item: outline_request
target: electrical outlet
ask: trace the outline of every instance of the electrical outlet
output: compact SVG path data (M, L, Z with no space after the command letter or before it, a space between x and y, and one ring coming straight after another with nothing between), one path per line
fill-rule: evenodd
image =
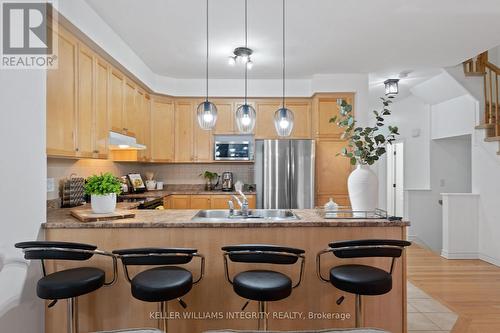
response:
M48 194L50 192L54 192L55 190L55 179L53 178L47 178L47 190Z
M440 179L440 187L444 187L445 185L445 180L444 179Z

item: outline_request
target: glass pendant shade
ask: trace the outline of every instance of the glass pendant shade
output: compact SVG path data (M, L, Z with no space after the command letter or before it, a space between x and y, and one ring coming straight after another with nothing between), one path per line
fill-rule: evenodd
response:
M236 111L235 118L237 128L240 133L245 133L245 134L253 132L255 126L256 120L256 111L252 106L247 104L242 104L244 105L239 106Z
M197 117L198 123L201 129L206 130L210 130L214 129L217 119L217 108L215 104L207 100L201 103L200 103L197 109Z
M279 136L285 137L290 136L293 129L294 123L294 117L293 113L290 109L282 107L275 112L274 119L274 123L276 131Z

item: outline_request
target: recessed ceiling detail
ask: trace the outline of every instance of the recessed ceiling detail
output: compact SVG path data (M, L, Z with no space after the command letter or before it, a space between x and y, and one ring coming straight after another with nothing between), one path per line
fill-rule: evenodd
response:
M500 45L500 7L497 0L458 1L454 0L400 0L348 0L287 0L287 62L289 78L308 78L315 74L392 72L397 73L410 68L436 68L454 65L487 49ZM205 73L205 0L180 1L176 0L85 0L156 74L178 78L203 78ZM249 74L251 78L281 78L281 34L281 0L248 0L248 30L249 47L253 49L252 59L256 64ZM240 66L227 66L227 60L235 48L244 45L244 37L241 29L244 18L244 1L216 0L210 7L211 52L210 57L211 78L241 78Z

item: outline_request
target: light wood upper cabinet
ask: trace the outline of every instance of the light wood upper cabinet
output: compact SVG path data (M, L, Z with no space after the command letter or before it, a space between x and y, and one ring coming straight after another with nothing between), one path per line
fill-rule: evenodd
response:
M175 162L181 162L188 163L194 160L193 147L193 128L194 122L193 115L194 105L193 101L177 101L175 104L175 126L174 130L175 134Z
M151 135L150 148L149 146L152 161L157 162L172 162L174 159L174 103L171 99L166 101L160 100L153 100L151 106Z
M278 137L276 131L274 124L274 115L277 109L281 108L281 101L274 99L276 100L271 100L257 101L256 106L257 118L255 130L255 137L258 139L270 139Z
M337 99L344 99L354 107L354 93L329 93L327 94L318 94L314 96L313 101L316 112L315 117L315 133L317 137L328 137L339 138L343 130L333 123L329 122L332 117L339 115L339 107L337 103Z
M109 65L104 61L98 57L96 57L95 66L95 122L94 127L95 131L94 140L94 154L99 158L107 158L108 154L108 142L110 126L109 125L108 115L109 77Z
M201 129L198 123L197 116L197 106L203 101L201 100L195 102L193 109L193 150L194 148L193 161L196 162L213 162L213 130L207 130ZM217 123L219 119L218 117Z
M231 100L227 100L219 99L220 100L215 100L211 101L216 105L218 111L217 114L217 120L215 128L215 134L235 134L234 114L235 110L234 108L234 104Z
M137 135L138 129L138 125L139 113L137 112L136 99L136 86L130 81L126 80L124 86L124 105L122 117L122 123L124 134L133 135Z
M309 100L305 100L303 101L294 101L286 102L286 107L293 111L294 117L294 126L291 134L291 138L298 139L309 139L312 137L311 132L311 104Z
M110 101L110 123L112 131L122 132L124 127L123 124L124 97L124 76L119 72L115 69L112 69L110 76L110 93L109 97Z
M75 156L76 140L74 131L76 126L77 88L76 84L77 66L77 40L60 26L58 33L58 68L47 70L47 107L46 128L47 132L46 136L47 154L54 156Z
M92 157L94 149L93 130L94 104L94 95L95 89L93 85L94 83L94 57L91 51L82 45L79 45L78 60L78 91L77 98L78 102L77 113L77 145L76 149L78 157Z

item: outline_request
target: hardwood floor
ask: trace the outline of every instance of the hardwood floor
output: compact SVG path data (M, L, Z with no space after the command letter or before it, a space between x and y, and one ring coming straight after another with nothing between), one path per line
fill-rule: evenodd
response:
M413 244L407 251L408 273L408 280L460 316L451 332L455 333L470 332L479 333L500 332L500 268L480 260L447 260L428 250Z

